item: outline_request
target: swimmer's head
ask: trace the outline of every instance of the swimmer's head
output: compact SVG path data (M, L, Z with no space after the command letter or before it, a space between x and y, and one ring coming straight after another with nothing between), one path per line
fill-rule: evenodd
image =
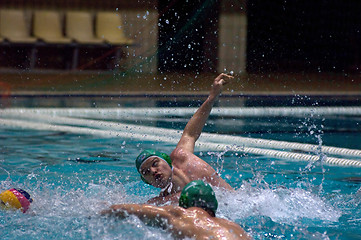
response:
M141 169L142 164L151 157L156 156L168 163L168 164L172 169L172 164L170 156L164 153L162 153L152 149L149 149L145 150L139 154L135 161L135 164L138 172L141 174L140 168ZM142 175L141 175L141 179L146 183L149 184L143 177Z
M28 209L29 207L31 202L33 201L29 194L25 191L21 189L17 189L13 188L8 190L3 191L0 195L0 208L8 210L9 209L20 209L24 214Z
M218 207L218 202L216 198L215 194L212 188L209 184L205 184L202 180L196 180L187 184L183 189L180 196L179 201L179 206L185 208L195 207L199 207L207 211L213 212L213 216L215 216L216 211Z

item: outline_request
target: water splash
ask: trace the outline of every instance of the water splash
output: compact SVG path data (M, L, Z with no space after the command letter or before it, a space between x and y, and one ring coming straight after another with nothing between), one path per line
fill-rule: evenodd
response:
M273 222L292 224L296 225L301 224L303 220L337 222L342 213L336 208L332 206L322 198L308 191L298 188L290 188L290 189L279 187L274 189L254 187L247 183L246 183L234 193L217 193L220 201L220 212L233 220L242 219L252 216L266 216L272 219Z

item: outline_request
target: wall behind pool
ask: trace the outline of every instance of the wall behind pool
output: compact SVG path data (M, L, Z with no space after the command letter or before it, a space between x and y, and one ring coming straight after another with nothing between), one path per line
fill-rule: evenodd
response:
M207 97L207 93L192 94L186 93L181 94L173 93L160 93L118 94L114 93L106 94L50 94L15 94L9 96L0 98L0 108L13 108L17 107L34 108L96 108L153 107L163 108L188 107L199 107ZM337 107L356 106L360 106L359 101L360 95L339 95L335 96L331 95L313 95L309 96L297 95L253 95L249 94L239 95L225 94L219 97L219 101L214 105L217 107L233 107L237 108L268 107L322 107L333 106Z
M123 29L126 37L134 40L135 44L124 48L124 52L117 68L122 71L129 71L141 73L154 73L158 71L159 35L159 19L163 16L164 12L172 10L172 3L165 9L158 9L158 1L113 1L109 0L101 1L86 1L82 0L72 1L68 0L64 1L60 0L48 1L40 0L18 1L0 0L0 9L21 9L26 12L27 26L30 33L32 32L32 12L36 10L55 10L59 12L63 19L65 11L74 10L87 11L94 14L99 11L117 11L123 20ZM231 4L235 1L223 0L219 6L218 24L215 20L217 35L217 39L206 40L206 42L215 41L212 46L215 45L217 49L208 50L206 44L203 48L204 56L201 58L212 59L216 64L211 71L233 71L236 73L241 73L245 71L246 63L246 44L247 22L245 2L236 0L237 4ZM0 69L8 66L9 62L17 62L4 59L0 63ZM47 66L44 70L48 70L50 65L47 61L55 59L50 59L43 60L42 67ZM79 68L82 70L90 70L89 64L80 64ZM11 67L19 68L18 64ZM180 11L183 9L176 9L173 11ZM57 68L56 63L51 66ZM210 71L210 69L202 69L205 71Z

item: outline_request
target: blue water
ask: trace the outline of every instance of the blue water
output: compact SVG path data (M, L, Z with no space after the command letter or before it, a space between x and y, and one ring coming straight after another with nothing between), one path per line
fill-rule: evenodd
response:
M170 153L175 144L114 137L107 138L88 134L76 134L63 131L43 131L5 127L0 127L0 191L13 187L23 188L31 194L34 200L28 213L0 211L0 239L169 239L170 235L162 230L146 226L135 217L122 220L101 218L97 213L114 203L142 203L158 194L158 190L144 184L140 179L134 167L134 159L143 148L154 148ZM256 239L361 239L361 168L329 166L321 162L311 163L231 152L216 152L208 150L195 152L218 171L229 184L237 190L231 194L215 188L219 204L218 216L234 221L240 225ZM361 149L359 118L351 117L346 119L317 117L300 119L295 117L281 118L268 118L222 119L212 116L203 131L236 135ZM175 129L182 129L188 120L188 115L183 118L136 121L128 120L124 122Z

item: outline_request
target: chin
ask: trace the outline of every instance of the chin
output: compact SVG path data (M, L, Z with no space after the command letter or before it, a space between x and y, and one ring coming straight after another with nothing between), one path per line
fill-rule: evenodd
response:
M167 186L168 185L163 183L159 183L157 184L156 182L155 187L163 189L161 188L163 188Z
M156 184L157 187L162 189L168 186L170 182L171 181L161 181L163 182L158 182L160 183Z

